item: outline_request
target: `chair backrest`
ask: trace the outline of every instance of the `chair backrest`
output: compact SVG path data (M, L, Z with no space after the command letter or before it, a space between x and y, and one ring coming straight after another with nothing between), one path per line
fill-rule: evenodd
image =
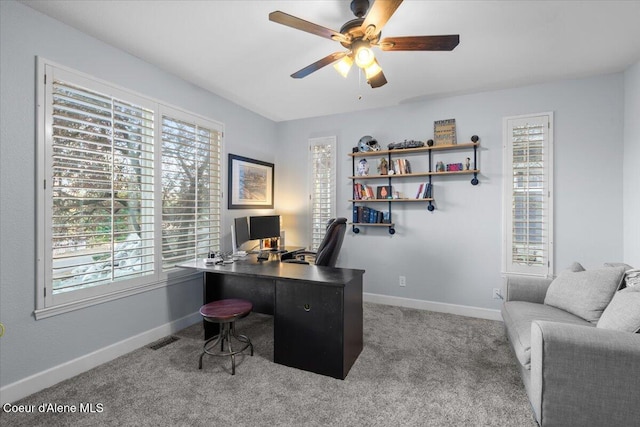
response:
M335 222L336 218L332 218L327 221L327 223L325 229L325 234L322 241L321 242L316 250L316 253L322 252L324 248L329 241L328 237L328 233L327 233L331 225L331 224Z
M326 233L318 248L315 260L315 265L335 267L336 262L341 248L346 230L346 218L337 218L329 222Z

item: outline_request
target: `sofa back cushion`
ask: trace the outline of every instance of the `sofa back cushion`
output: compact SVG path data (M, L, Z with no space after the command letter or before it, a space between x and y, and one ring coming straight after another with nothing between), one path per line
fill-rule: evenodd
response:
M635 286L626 288L617 292L616 293L609 304L604 311L597 324L598 328L608 329L631 332L640 332L640 286Z
M544 303L563 310L580 317L592 323L597 323L619 286L625 271L625 267L609 267L580 271L563 271L552 282L548 288Z

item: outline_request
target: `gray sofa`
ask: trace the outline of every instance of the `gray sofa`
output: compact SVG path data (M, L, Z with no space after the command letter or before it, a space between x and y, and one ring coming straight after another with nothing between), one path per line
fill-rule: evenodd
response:
M640 426L640 337L638 324L640 313L640 287L635 286L624 289L624 279L613 288L598 294L601 310L585 314L580 295L569 296L562 288L561 272L552 287L552 278L513 277L507 278L505 300L502 309L504 323L536 421L542 426ZM576 272L566 274L569 282L585 277ZM575 292L576 283L571 283L567 290ZM617 319L619 312L625 312L626 319ZM579 281L580 290L589 288ZM562 298L569 306L563 307Z

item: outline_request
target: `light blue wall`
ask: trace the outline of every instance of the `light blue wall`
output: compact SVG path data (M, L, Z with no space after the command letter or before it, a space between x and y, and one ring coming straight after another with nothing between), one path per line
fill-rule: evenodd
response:
M502 209L502 117L552 111L555 115L555 271L562 270L575 260L589 267L623 259L622 191L624 75L619 74L424 101L381 109L280 123L278 140L289 148L280 152L276 162L290 166L278 182L278 194L305 195L307 190L296 177L306 174L306 164L297 160L305 157L308 138L336 134L338 141L338 214L351 219L351 184L347 177L352 175L350 159L347 155L362 135L374 135L385 147L389 142L407 139L425 140L433 137L433 120L456 118L458 142L467 142L474 133L481 138L479 186L473 188L468 178L433 179L437 209L430 214L422 204L393 204L397 233L391 237L384 229L365 229L358 235L348 232L344 242L340 265L366 269L364 292L467 306L498 309L499 301L492 299L492 288L501 287ZM288 241L308 244L304 202L290 210L286 221ZM463 161L463 152L450 154L451 161ZM398 286L399 275L406 275L407 287ZM417 184L413 184L407 194L414 195Z
M624 155L624 204L623 208L624 224L624 257L627 264L640 268L640 156L640 61L625 71L625 115L624 132L625 136Z
M1 115L0 148L0 320L6 327L6 333L0 340L0 386L6 385L196 312L201 304L202 292L200 282L171 286L38 321L34 320L35 296L36 247L35 222L35 178L36 156L35 133L35 74L36 55L223 123L225 127L225 151L274 162L275 123L188 83L157 68L15 2L0 0L0 111ZM225 230L229 229L231 215L225 211ZM230 243L229 233L225 231L225 244Z

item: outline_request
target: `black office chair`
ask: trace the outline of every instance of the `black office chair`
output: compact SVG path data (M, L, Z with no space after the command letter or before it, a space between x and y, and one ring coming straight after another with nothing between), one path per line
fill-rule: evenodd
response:
M343 242L346 229L346 218L337 218L329 220L326 233L316 252L308 251L304 251L300 252L283 254L281 261L286 262L304 264L309 264L307 257L311 256L315 257L314 265L335 267L336 262Z

